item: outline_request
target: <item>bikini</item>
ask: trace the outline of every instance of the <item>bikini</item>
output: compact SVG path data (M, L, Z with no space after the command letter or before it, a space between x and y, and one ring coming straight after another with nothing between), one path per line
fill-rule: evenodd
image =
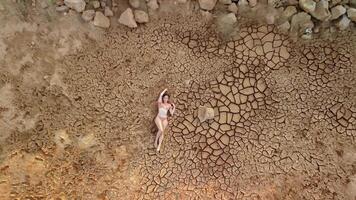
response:
M164 107L160 107L159 109L159 113L158 114L159 118L163 119L167 119L168 116L167 115L168 111L169 110Z

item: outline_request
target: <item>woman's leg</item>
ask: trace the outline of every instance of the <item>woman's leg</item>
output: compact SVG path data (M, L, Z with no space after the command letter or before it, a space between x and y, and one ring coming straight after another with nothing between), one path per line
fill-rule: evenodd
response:
M156 136L155 143L154 145L156 149L158 144L159 138L163 132L163 126L161 121L158 116L157 118L156 116L155 121L155 123L158 129Z
M163 131L162 131L158 141L158 144L157 151L159 151L164 137L164 132L163 132L167 126L168 124L168 120L166 119L162 120L161 121L163 129Z

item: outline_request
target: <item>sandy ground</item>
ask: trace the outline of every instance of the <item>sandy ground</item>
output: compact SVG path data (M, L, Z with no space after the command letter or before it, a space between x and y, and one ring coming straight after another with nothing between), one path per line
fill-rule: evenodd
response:
M38 7L25 7L7 0L0 2L5 9L0 12L0 111L0 199L347 199L356 200L356 100L355 33L348 32L309 41L295 41L280 33L272 26L259 25L242 19L235 30L227 35L214 20L209 20L186 5L162 5L160 12L154 13L150 23L133 30L118 25L113 17L112 27L106 31L85 23L74 12L64 16L50 9L44 10ZM156 112L155 101L160 91L167 87L177 107L177 114L170 119L170 125L165 136L162 152L158 155L153 148L155 129L152 122ZM201 104L215 109L215 119L200 123L197 117L197 109Z

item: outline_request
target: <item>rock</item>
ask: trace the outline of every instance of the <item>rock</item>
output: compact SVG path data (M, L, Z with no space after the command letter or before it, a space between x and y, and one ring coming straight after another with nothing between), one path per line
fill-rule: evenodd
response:
M314 12L316 7L316 3L312 0L299 0L299 5L302 9L308 13Z
M91 21L94 17L95 15L95 11L93 10L87 10L82 13L82 18L83 20L89 22L87 21Z
M127 8L120 16L119 20L117 21L120 23L131 28L136 28L137 26L137 24L134 18L134 15L131 8Z
M345 15L343 15L343 17L335 24L338 29L340 30L344 30L348 28L350 24L351 20Z
M68 7L75 10L75 11L79 12L83 12L85 8L86 4L84 0L64 0L64 4Z
M249 5L250 4L246 1L248 0L239 0L238 2L238 6L241 7Z
M131 7L136 8L136 9L140 7L140 0L129 0L129 3Z
M158 6L157 0L149 0L147 4L148 8L150 8L152 10L157 10L159 8L159 4Z
M60 6L57 6L56 9L57 12L66 12L70 9L66 6L64 5Z
M101 8L100 7L100 2L98 1L93 1L92 4L95 9Z
M290 21L287 21L282 24L278 26L278 29L283 32L288 32L291 26L289 22Z
M351 7L356 8L356 0L350 0L349 4L350 4Z
M202 16L205 21L209 21L213 19L213 17L212 13L211 13L208 11L200 10Z
M217 0L198 0L199 4L201 9L206 10L211 10L215 7Z
M294 33L299 33L299 30L303 30L303 31L308 28L311 28L311 30L314 26L313 22L311 20L311 16L305 12L300 12L300 13L293 15L291 22L291 32Z
M249 0L249 3L250 7L255 7L257 4L257 0Z
M112 10L108 7L105 7L104 14L105 16L110 17L114 16L114 14Z
M356 8L349 8L347 11L347 15L350 20L351 18L351 21L356 22Z
M226 5L230 5L232 2L232 0L219 0L219 3Z
M316 3L315 11L311 12L312 16L321 21L326 21L331 18L331 14L329 10L329 4L327 0L320 0L320 1Z
M214 110L215 109L203 106L199 106L198 111L198 117L201 123L202 122L203 122L207 120L214 119L214 114L215 116Z
M288 20L295 14L297 13L297 10L295 6L287 6L289 7L285 7L287 8L283 11L282 16L283 17Z
M106 7L106 2L102 1L101 0L100 5L103 9L104 8Z
M333 20L338 18L344 14L346 13L346 9L341 5L339 5L334 7L331 9L332 18L331 16L332 21Z
M105 28L109 28L110 26L110 19L107 17L101 12L97 11L95 14L94 20L93 23L94 25L100 27Z
M275 8L276 6L277 8L278 1L276 0L267 0L267 4L270 6Z
M134 17L136 21L136 22L141 23L145 23L149 22L149 18L148 14L144 11L140 10L135 10L134 13Z
M237 19L234 13L230 13L225 15L224 15L220 18L220 22L227 25L232 25L237 22Z
M286 5L291 6L295 6L299 5L299 1L297 0L287 0Z
M230 4L228 7L228 11L233 12L231 13L237 14L238 8L236 4L234 3Z
M268 10L265 15L265 17L266 23L270 25L275 23L276 15L276 13L274 9L272 10Z
M41 8L44 9L48 8L48 4L46 0L41 0L40 3ZM1 4L0 6L1 7ZM0 9L1 11L1 8Z
M0 3L0 11L4 11L5 10L4 6Z

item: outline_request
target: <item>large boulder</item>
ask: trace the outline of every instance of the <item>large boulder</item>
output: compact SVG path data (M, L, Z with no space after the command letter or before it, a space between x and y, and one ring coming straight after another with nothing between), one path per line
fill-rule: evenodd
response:
M299 0L299 5L305 12L310 13L314 12L316 8L316 2L315 2L312 0Z
M215 7L217 0L200 0L198 1L201 9L206 10L211 10Z
M351 21L356 22L356 8L349 8L347 11L347 15L350 20L351 18Z
M321 21L325 21L331 18L331 14L329 10L329 4L327 0L320 0L317 4L316 2L316 7L314 11L310 13L312 14L312 16Z
M86 4L84 0L64 0L65 5L70 8L76 10L78 12L83 12L85 8Z
M336 25L340 30L344 30L348 28L351 20L346 16L344 15L336 24Z
M333 20L338 18L344 14L346 13L346 9L341 5L339 5L334 7L331 9L332 18L331 16L332 21Z
M202 122L203 122L207 120L213 119L215 114L214 111L214 109L212 108L207 107L203 106L199 106L198 111L198 117L201 123Z
M110 26L110 19L107 17L101 12L97 11L95 14L94 20L93 23L94 25L100 27L105 28L109 28Z
M118 22L122 24L131 28L136 28L137 26L137 24L134 18L134 16L133 12L131 8L127 8L120 16Z
M135 10L134 13L134 17L136 22L139 23L145 23L149 22L149 18L148 14L144 11L140 10Z

